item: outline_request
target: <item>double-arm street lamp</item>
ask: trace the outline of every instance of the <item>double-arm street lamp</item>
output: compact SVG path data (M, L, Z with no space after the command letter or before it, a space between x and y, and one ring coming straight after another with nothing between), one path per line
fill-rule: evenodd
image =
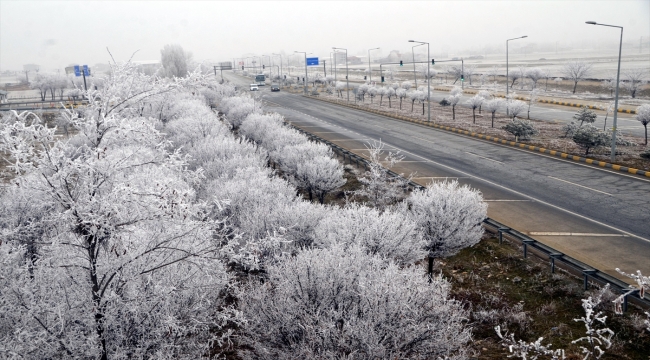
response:
M302 53L304 54L305 64L305 70L304 87L304 92L306 96L308 92L307 89L307 80L308 82L307 73L307 59L306 57L307 53L305 52L294 51L294 53Z
M619 52L617 72L616 85L615 100L613 122L612 134L611 153L611 162L614 163L615 162L616 148L617 121L618 106L619 92L619 82L621 62L622 41L623 33L623 26L618 26L598 23L594 21L587 21L586 24L604 26L609 27L620 28L620 35Z
M430 54L430 47L428 42L424 42L412 40L408 41L421 44L416 46L418 46L426 44L427 46L427 90L428 112L428 122L432 121L431 120L431 114L430 87Z
M377 48L369 49L368 52L369 71L369 81L372 81L372 71L371 66L370 51L375 50L381 49L379 47Z
M346 73L346 84L347 100L349 103L349 77L347 53L347 49L334 47L331 49L336 50L344 50L345 52Z
M509 96L509 85L508 87L509 79L509 51L508 42L513 40L527 38L526 34L525 36L509 39L506 40L506 101L509 101L508 94ZM509 111L506 104L506 108L507 116L509 116Z

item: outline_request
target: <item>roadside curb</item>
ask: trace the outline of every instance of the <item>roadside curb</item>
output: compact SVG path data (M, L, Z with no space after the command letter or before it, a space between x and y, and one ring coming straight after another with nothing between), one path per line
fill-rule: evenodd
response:
M501 144L542 153L561 158L593 165L597 165L601 167L632 174L644 176L650 178L650 172L601 161L568 154L557 150L552 150L545 148L539 147L486 135L442 125L428 123L427 121L413 119L405 116L393 114L373 109L365 109L358 106L343 104L311 96L301 95L309 98L338 105L384 116L442 130L447 131L491 141Z
M586 107L590 109L601 110L605 110L605 108L601 106L586 105L586 104L568 102L566 101L560 101L541 99L537 102L559 105L575 107ZM621 113L636 114L636 110L632 110L619 108L617 112ZM433 89L437 91L444 91L448 92L450 89L435 87ZM465 93L470 94L477 94L479 91L471 90L464 90ZM528 101L529 99L525 97L520 96L514 97L514 99ZM494 96L498 97L505 98L505 96L500 94Z

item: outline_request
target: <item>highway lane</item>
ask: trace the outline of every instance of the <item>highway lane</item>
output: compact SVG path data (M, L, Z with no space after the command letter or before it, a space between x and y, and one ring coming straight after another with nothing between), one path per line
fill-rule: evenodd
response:
M270 102L269 110L279 112L297 126L363 155L364 143L374 139L381 139L389 146L402 151L407 157L398 172L409 173L417 171L415 180L423 184L447 177L454 178L481 190L489 205L489 216L612 275L615 267L634 269L650 272L650 188L650 180L502 146L488 142L444 132L286 93L272 93L263 91L258 94Z

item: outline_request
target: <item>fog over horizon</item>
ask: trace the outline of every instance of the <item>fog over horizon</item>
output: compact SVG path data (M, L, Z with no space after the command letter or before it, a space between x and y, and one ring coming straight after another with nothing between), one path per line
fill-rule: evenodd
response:
M47 73L72 64L87 64L108 63L111 59L106 49L110 50L115 60L126 61L135 53L132 60L141 61L159 60L161 49L167 44L178 44L191 53L196 61L229 61L247 54L261 55L282 52L288 55L302 50L326 58L333 46L347 48L349 55L366 56L368 49L380 47L372 56L386 57L392 49L410 53L409 39L431 42L431 54L466 55L488 51L505 52L505 39L527 35L525 42L511 43L511 49L532 44L537 51L555 45L565 49L592 49L617 55L619 36L618 29L586 25L585 20L624 27L624 46L638 46L650 38L650 0L586 1L507 1L345 2L273 2L107 1L24 1L0 0L0 71L19 70L26 64L37 64Z

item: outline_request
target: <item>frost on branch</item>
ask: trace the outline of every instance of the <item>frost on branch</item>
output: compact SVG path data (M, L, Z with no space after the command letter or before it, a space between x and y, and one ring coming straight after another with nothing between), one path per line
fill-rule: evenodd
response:
M322 221L316 229L316 240L317 246L326 248L338 243L348 247L359 245L370 254L383 256L401 264L409 264L426 257L425 244L418 227L414 220L410 218L404 209L395 209L389 208L382 212L352 202L342 210L330 212L329 216Z
M446 181L442 182L434 182L425 189L415 191L406 200L411 215L419 226L424 235L427 250L432 258L442 258L454 255L463 248L472 246L479 242L483 234L482 222L487 217L487 205L483 200L481 193L477 190L472 189L468 186L459 186L458 181Z
M448 298L449 284L437 276L431 284L416 267L401 269L394 263L369 254L361 247L344 247L336 245L332 248L306 250L269 267L268 278L264 283L252 282L239 293L239 304L248 321L242 329L242 342L246 347L242 354L245 359L280 359L349 358L366 359L425 358L432 359L447 356L451 359L465 359L465 345L471 338L469 329L465 327L466 313L458 302Z
M627 296L638 291L639 298L644 298L646 291L650 291L650 277L643 275L640 270L637 270L636 274L629 274L622 271L618 268L614 269L619 273L634 280L637 284L637 287L630 286L629 290L620 296L616 298L613 302L615 305L615 312L618 314L622 314L623 310L622 306L625 296ZM650 332L650 312L645 312L647 318L644 323L648 332Z
M545 346L542 343L543 337L538 338L535 342L531 342L529 343L522 340L515 340L513 334L502 334L500 326L496 326L495 330L499 338L502 339L502 344L507 347L511 354L507 358L515 357L525 360L529 359L534 360L539 358L539 356L550 356L550 360L561 360L565 359L565 354L563 349L551 350L552 344L549 344Z
M584 322L586 330L585 336L571 342L574 343L585 344L580 346L583 354L585 355L584 360L591 359L599 359L606 353L600 346L605 346L605 349L609 349L612 345L611 341L615 333L604 325L607 317L600 312L595 311L596 306L602 302L603 295L609 290L609 283L597 293L595 297L589 297L586 299L582 299L582 306L585 312L585 316L573 320L577 322Z
M388 173L388 169L393 167L400 162L403 158L399 153L390 152L382 159L384 155L384 145L381 141L375 142L366 146L369 152L369 170L365 172L359 180L363 185L362 189L356 191L355 195L363 196L368 198L370 204L375 208L382 209L400 199L404 196L408 182L411 178L395 177Z

